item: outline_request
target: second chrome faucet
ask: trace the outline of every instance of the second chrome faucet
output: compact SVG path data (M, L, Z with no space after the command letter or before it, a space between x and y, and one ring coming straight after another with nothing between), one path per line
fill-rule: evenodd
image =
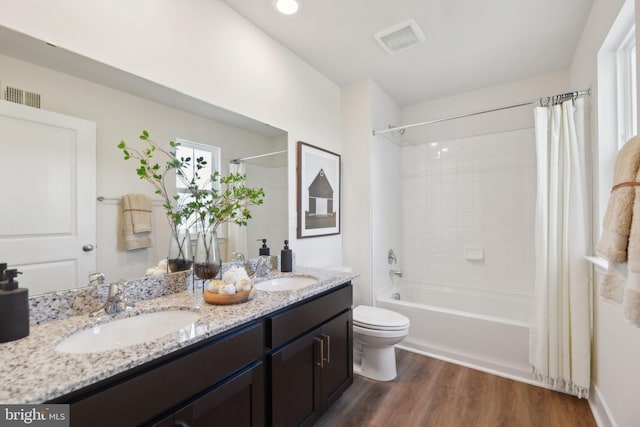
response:
M112 314L125 311L127 307L132 307L133 303L128 303L125 294L125 281L116 281L109 284L109 289L106 301L103 306L94 312L90 313L90 317L94 317L103 314ZM95 273L89 276L91 286L92 285L99 285L104 284L105 277L103 273Z

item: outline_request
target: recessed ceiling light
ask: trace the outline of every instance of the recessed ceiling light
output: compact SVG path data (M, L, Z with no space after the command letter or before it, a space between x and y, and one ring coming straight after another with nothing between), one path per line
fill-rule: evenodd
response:
M299 6L296 0L276 0L275 3L277 10L281 13L288 15L295 14L297 11Z

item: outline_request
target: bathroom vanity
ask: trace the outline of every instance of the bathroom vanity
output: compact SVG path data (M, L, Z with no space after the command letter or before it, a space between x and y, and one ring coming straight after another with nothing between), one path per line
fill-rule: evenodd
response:
M12 398L17 403L69 403L71 407L71 426L109 426L118 425L194 426L203 425L263 426L310 425L353 382L352 359L352 276L310 270L306 273L319 277L318 283L299 290L275 292L258 291L249 302L235 306L201 306L201 320L188 337L175 338L181 334L171 334L165 339L102 353L62 354L49 348L50 361L47 370L52 374L48 385L39 384L37 392L50 397L39 399L33 392ZM178 306L181 299L194 298L190 290L177 294L140 302L136 306L161 303L165 308ZM42 340L41 329L48 329L46 324L33 327L36 336L12 343L14 347L24 347L31 340ZM72 318L50 323L59 328L62 324L83 321ZM42 369L34 369L32 381L37 382ZM12 374L6 370L0 372L0 378L5 379ZM87 366L102 363L94 372ZM74 372L77 378L63 380ZM0 346L0 354L11 349ZM51 345L61 340L48 338Z

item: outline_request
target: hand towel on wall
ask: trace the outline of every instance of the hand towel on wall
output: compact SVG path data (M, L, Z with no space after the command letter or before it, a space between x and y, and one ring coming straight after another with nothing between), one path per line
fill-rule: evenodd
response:
M123 195L123 217L125 244L126 249L129 250L152 247L153 243L151 236L151 220L152 202L150 198L144 195L138 194Z
M605 299L623 305L623 311L625 319L640 327L640 188L635 183L640 182L640 137L636 136L626 143L617 156L614 172L614 185L609 200L603 224L603 231L600 240L596 246L595 252L609 261L609 268L603 279L600 288L600 295ZM614 264L627 262L628 270L628 276L626 280L618 271Z

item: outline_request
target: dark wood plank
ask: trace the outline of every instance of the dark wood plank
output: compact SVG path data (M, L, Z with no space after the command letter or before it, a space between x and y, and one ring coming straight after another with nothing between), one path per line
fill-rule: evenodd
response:
M510 426L534 427L563 426L597 427L586 400L561 393L511 380L405 351L397 350L398 377L393 382L378 382L356 375L353 384L342 396L316 423L315 427L388 427L407 427Z

